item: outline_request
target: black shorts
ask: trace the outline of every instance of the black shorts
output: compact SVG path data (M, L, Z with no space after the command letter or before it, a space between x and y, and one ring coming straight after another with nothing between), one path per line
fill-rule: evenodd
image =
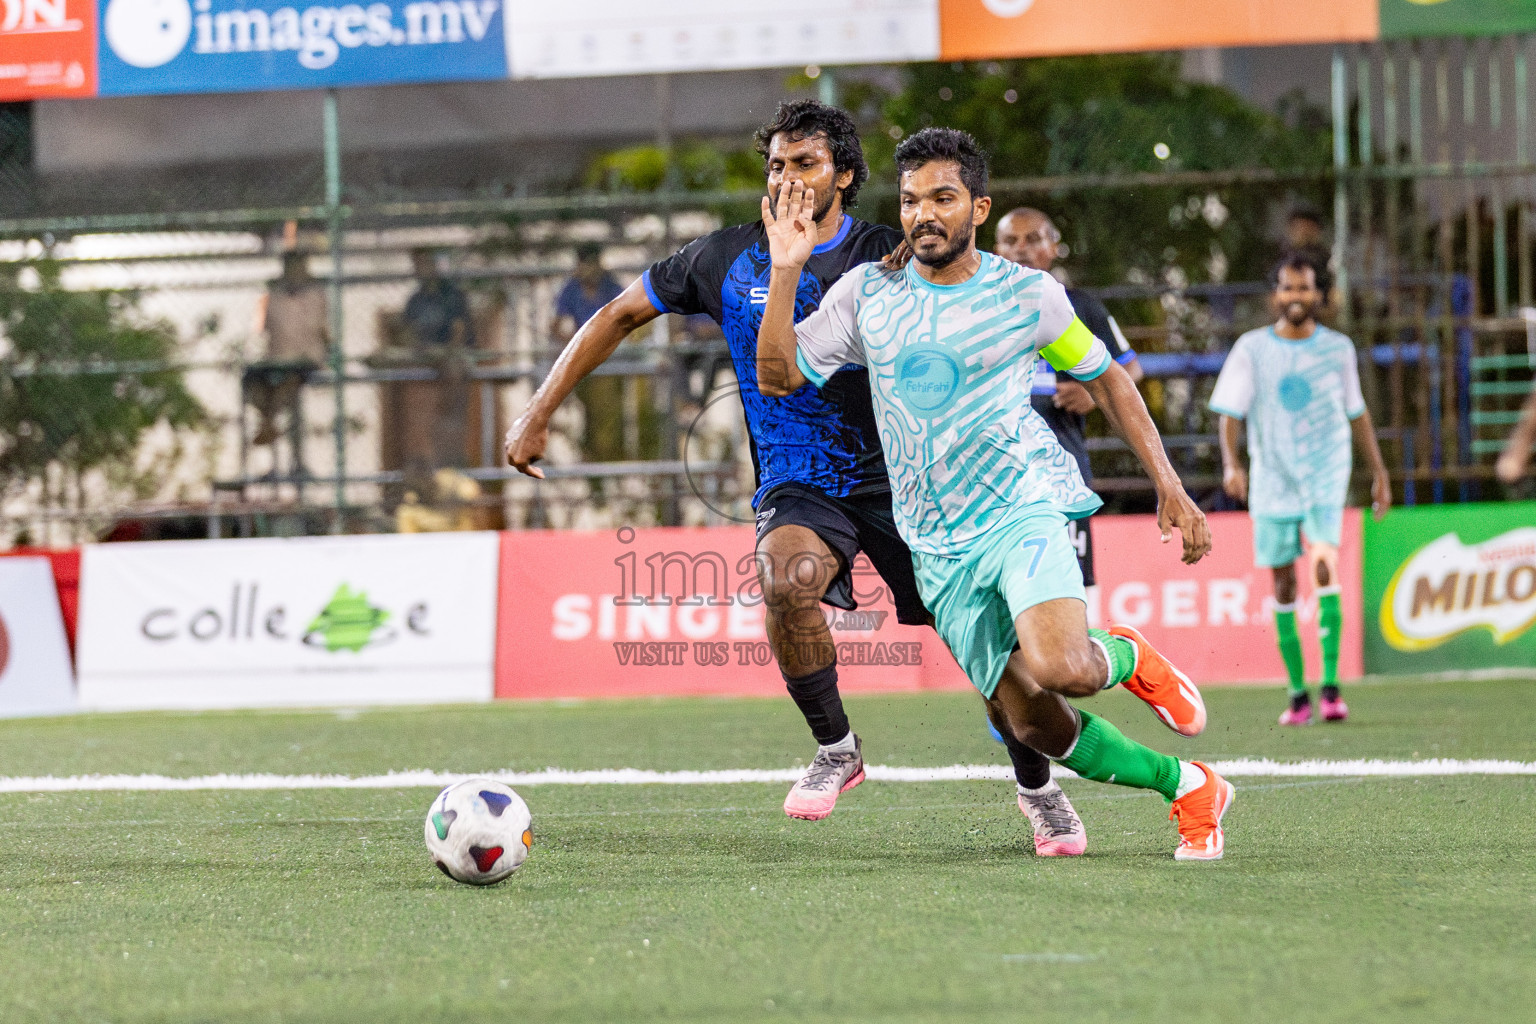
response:
M821 599L826 603L849 611L858 607L853 577L866 575L854 566L861 550L885 584L901 624L927 625L930 617L917 588L910 550L895 527L889 492L838 499L806 485L787 483L771 488L757 505L756 528L759 541L773 530L786 525L802 526L816 533L840 557L839 571ZM871 586L862 582L857 592L872 600Z
M1084 587L1095 586L1093 545L1089 518L1068 520L1067 528L1069 541L1075 549L1082 574Z

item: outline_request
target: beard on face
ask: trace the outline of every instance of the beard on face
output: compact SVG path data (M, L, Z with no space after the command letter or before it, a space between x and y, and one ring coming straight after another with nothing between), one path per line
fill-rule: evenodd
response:
M931 268L942 268L950 264L968 249L974 233L974 226L967 221L963 229L949 240L949 244L938 251L925 254L916 244L919 240L930 235L941 237L942 228L932 224L915 225L912 234L908 239L914 258Z
M1294 326L1300 326L1308 320L1313 318L1317 309L1317 304L1311 302L1293 301L1284 304L1283 311L1284 318Z

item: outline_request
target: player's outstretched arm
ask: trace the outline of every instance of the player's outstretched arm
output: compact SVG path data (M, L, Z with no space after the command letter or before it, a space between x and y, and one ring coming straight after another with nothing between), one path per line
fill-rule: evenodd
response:
M1112 362L1105 372L1084 384L1116 433L1128 444L1155 485L1158 497L1158 524L1164 542L1170 541L1173 529L1179 529L1182 541L1182 561L1191 565L1209 552L1211 545L1209 528L1204 515L1187 493L1167 457L1157 430L1135 385L1123 367Z
M1390 476L1379 447L1371 416L1367 408L1350 423L1356 445L1362 450L1370 464L1372 473L1372 484L1371 491L1373 516L1379 521L1390 508L1392 499Z
M603 363L629 334L660 315L648 297L642 281L637 279L616 298L605 305L580 328L565 347L524 411L512 424L506 435L505 448L508 463L527 475L542 479L545 473L532 463L543 457L548 441L548 425L554 412L580 381Z
M1238 453L1239 420L1232 416L1218 415L1218 435L1223 471L1223 489L1228 496L1237 501L1248 501L1248 478Z
M757 356L758 389L769 397L785 397L808 383L796 361L797 340L794 322L794 307L801 271L817 245L818 233L813 217L815 193L796 182L780 189L776 206L771 209L769 197L763 197L761 211L769 245L771 264L769 292L758 335Z

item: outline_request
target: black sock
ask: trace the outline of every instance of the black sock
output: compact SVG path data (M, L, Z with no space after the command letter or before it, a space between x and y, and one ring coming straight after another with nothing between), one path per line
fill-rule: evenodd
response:
M999 730L1004 737L1004 742L1013 765L1017 783L1029 789L1038 789L1047 785L1051 777L1050 760L1043 754L1015 739L1009 730L1005 728Z
M784 676L787 689L804 716L808 726L820 745L833 745L848 735L850 727L837 687L837 667L835 662L804 677L794 678Z
M1320 695L1321 699L1337 701L1340 696L1340 689L1338 685L1334 684L1321 686Z

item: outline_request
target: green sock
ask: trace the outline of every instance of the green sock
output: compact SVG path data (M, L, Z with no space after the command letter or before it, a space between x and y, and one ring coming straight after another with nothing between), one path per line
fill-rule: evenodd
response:
M1318 595L1318 632L1322 655L1322 686L1338 686L1338 667L1341 643L1342 613L1340 594L1337 587L1319 589Z
M1079 709L1081 728L1076 742L1067 756L1056 760L1081 776L1097 781L1135 788L1155 790L1170 801L1176 798L1181 769L1178 759L1155 751L1126 737L1113 725L1103 718Z
M1297 627L1297 618L1294 604L1282 605L1276 604L1274 613L1279 649L1287 671L1289 691L1293 697L1305 694L1304 667L1301 643Z
M1102 629L1089 629L1089 636L1101 644L1109 664L1109 674L1104 690L1126 682L1132 675L1136 664L1137 652L1134 643L1126 638L1115 636Z

